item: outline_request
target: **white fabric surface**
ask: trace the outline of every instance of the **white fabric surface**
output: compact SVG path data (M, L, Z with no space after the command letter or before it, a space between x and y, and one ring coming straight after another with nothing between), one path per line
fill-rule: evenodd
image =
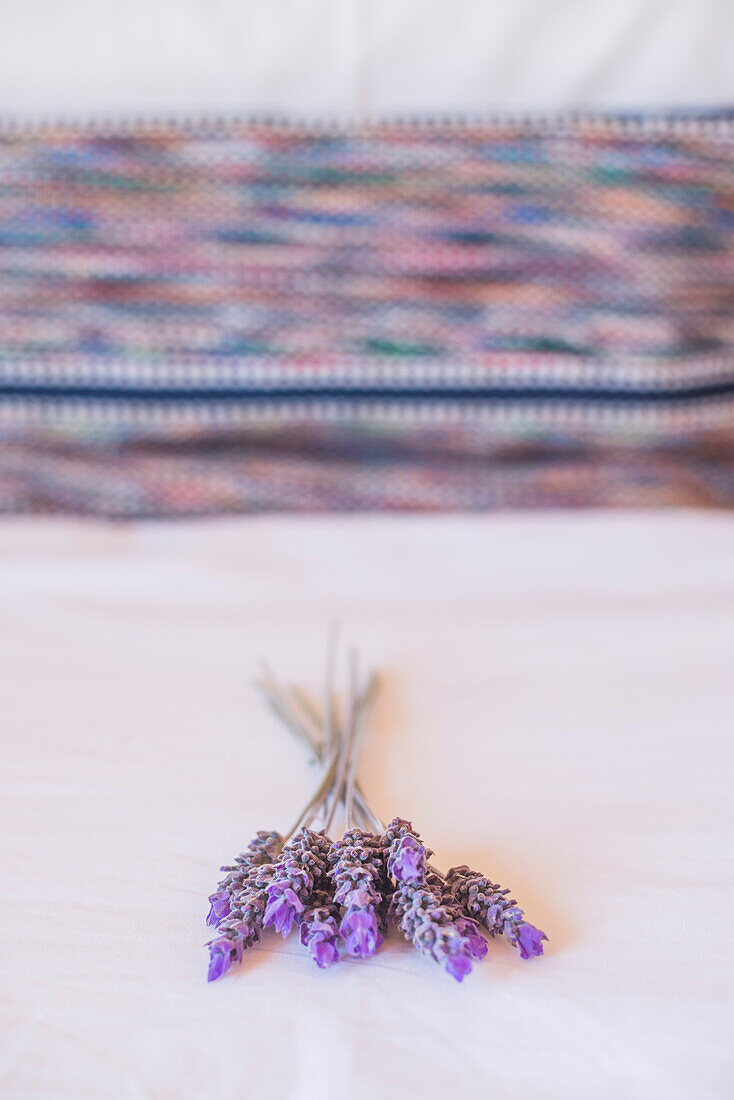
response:
M721 514L585 514L473 518L266 519L132 527L16 520L0 526L0 658L3 674L0 960L0 1094L7 1100L106 1098L422 1098L724 1100L734 1093L731 1041L733 980L731 659L734 643L734 519ZM491 945L489 958L461 987L394 937L374 960L318 972L295 940L270 937L223 981L206 986L203 917L219 868L261 827L287 828L317 777L302 751L266 712L247 680L264 654L285 677L320 685L327 621L334 616L385 675L366 744L361 774L379 814L410 816L436 851L439 865L468 861L508 885L551 939L546 957L524 962L502 941Z
M268 110L335 115L479 111L514 108L625 107L720 104L734 101L734 4L729 0L615 0L614 4L578 0L124 0L6 0L0 40L0 113L38 115L158 112L243 112Z

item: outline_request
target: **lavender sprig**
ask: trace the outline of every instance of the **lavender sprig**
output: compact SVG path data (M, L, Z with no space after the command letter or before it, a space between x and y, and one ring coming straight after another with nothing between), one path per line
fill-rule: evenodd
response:
M235 857L234 863L219 868L227 874L219 883L216 892L209 896L210 909L206 919L207 925L218 925L228 917L232 909L232 898L245 887L249 871L254 867L270 863L278 856L284 840L278 832L260 830L250 842L246 850Z
M328 968L339 960L338 942L340 906L335 903L327 890L316 889L311 896L308 907L303 910L300 926L300 943L308 949L319 968Z
M251 868L241 889L232 898L228 916L218 924L216 937L207 944L210 955L208 978L210 982L224 976L235 962L241 962L244 951L260 941L267 902L267 890L275 873L275 866L270 863Z
M451 908L443 904L441 896L430 883L417 884L400 884L393 895L392 912L406 939L410 940L417 949L443 966L450 975L460 982L472 971L472 962L486 954L486 944L483 953L478 946L477 937L458 919Z
M442 906L449 912L457 929L467 940L467 950L470 957L477 961L484 959L488 951L487 944L477 921L467 916L456 901L450 888L444 876L433 867L429 867L426 879L426 884L440 901Z
M334 902L344 907L339 928L347 954L354 958L372 957L382 943L383 910L387 884L381 839L374 833L354 827L354 810L356 791L356 771L364 713L373 690L374 678L370 678L360 697L358 693L358 668L356 654L352 654L350 674L350 710L348 727L343 736L335 787L335 795L326 821L328 830L343 789L346 826L342 839L331 845L328 858L332 866L329 875L334 887Z
M330 877L334 885L334 902L345 907L339 928L347 953L354 958L372 957L383 941L380 931L386 889L384 859L380 838L374 834L358 828L347 830L341 840L334 843L329 851L329 860L332 864Z
M486 946L474 921L470 923L446 897L446 886L441 876L426 864L432 852L424 846L408 821L396 817L383 833L383 845L387 852L387 864L396 883L391 905L391 911L406 939L410 940L417 949L443 966L450 975L460 982L472 971L472 963L486 955Z
M433 853L424 845L410 823L398 817L385 828L371 809L356 781L358 732L354 709L356 668L353 663L351 730L343 732L335 779L331 778L332 816L343 791L348 828L343 840L332 846L330 856L334 897L328 896L327 883L315 881L307 908L291 917L290 923L301 917L301 941L309 948L318 965L329 966L338 957L337 934L340 930L351 953L370 954L377 948L380 933L386 931L388 913L418 950L440 963L458 982L471 972L473 962L486 957L487 946L483 933L503 934L526 958L543 953L544 933L530 924L508 892L467 867L453 868L445 878L428 862ZM319 731L327 725L302 693L284 689L271 677L261 685L271 706L287 725L311 746L319 760L334 752L334 738L322 739ZM353 828L355 804L358 808L360 824L376 832ZM339 903L344 903L345 913L339 914Z
M328 866L326 858L330 847L329 839L303 826L285 846L278 862L272 880L267 888L268 903L263 922L264 927L272 926L286 938L290 933L294 924L299 922L305 907L315 888L324 877Z
M543 954L543 941L548 939L544 932L525 920L523 912L514 899L508 897L510 891L501 887L482 875L463 865L450 868L446 876L446 881L454 897L465 913L485 927L492 936L503 935L511 944L519 949L521 957L525 959Z

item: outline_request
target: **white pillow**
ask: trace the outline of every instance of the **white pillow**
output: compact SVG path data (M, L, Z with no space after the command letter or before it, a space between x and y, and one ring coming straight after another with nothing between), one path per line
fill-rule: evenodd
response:
M512 107L550 109L574 106L657 106L721 104L734 99L734 4L727 0L617 0L609 5L596 0L124 0L17 0L11 15L6 9L0 39L0 112L6 115L68 115L104 112L121 113L244 112L269 110L302 114L487 111Z

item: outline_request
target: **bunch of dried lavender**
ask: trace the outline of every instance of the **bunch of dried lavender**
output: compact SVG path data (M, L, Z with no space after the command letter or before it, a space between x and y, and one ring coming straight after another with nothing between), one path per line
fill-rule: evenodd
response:
M356 691L356 663L353 667L349 720L344 731L338 730L330 686L323 718L302 693L281 687L269 673L259 684L274 712L312 748L318 760L330 761L321 784L289 834L260 833L230 867L221 868L227 873L210 899L209 923L217 924L217 935L210 943L209 981L222 976L259 939L264 928L271 926L285 937L299 923L301 941L321 969L339 960L340 945L350 958L367 958L378 950L391 918L405 936L421 953L439 963L460 982L488 952L482 929L492 936L503 934L526 958L542 953L545 934L527 922L509 893L467 867L454 867L445 877L429 863L432 854L408 821L397 817L385 828L371 809L355 778L362 719L372 688L372 679L360 696ZM342 838L332 843L327 836L337 808L343 801L346 828ZM326 824L317 831L311 827L322 813Z
M370 895L373 873L382 901L376 925L384 934L386 901L390 915L404 934L423 953L440 962L459 982L470 972L472 963L485 957L488 948L482 933L483 928L492 936L502 933L524 958L543 953L544 933L527 922L514 900L503 890L468 868L452 868L445 878L427 862L433 853L425 847L410 823L397 817L385 829L369 807L355 779L356 751L352 757L351 794L366 822L376 831L350 830L332 849L334 856L345 855L344 898L365 884L363 901L366 908L376 906ZM301 691L285 688L271 676L260 685L275 713L321 758L325 750L319 738L320 716ZM377 874L376 840L382 850L382 881ZM367 915L365 929L371 936L373 923ZM344 932L352 933L349 924ZM375 870L362 872L362 867Z
M381 931L386 930L388 909L392 913L403 933L419 950L445 965L448 972L461 981L471 969L471 960L481 959L486 953L486 945L476 923L464 917L438 874L426 865L430 855L408 821L397 818L384 830L379 823L377 832L355 827L357 736L352 732L343 752L342 761L351 756L345 794L346 831L341 841L333 844L329 854L332 870L330 876L335 889L333 900L344 906L339 930L344 940L346 953L357 958L372 956L382 942ZM281 692L276 708L291 726L298 725ZM367 808L360 791L362 811Z

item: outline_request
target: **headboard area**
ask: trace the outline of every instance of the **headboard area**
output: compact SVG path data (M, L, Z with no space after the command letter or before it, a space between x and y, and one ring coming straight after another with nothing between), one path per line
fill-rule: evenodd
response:
M0 143L0 510L138 517L276 510L487 509L501 507L734 503L734 111L635 114L588 113L321 123L231 118L166 122L4 125Z

